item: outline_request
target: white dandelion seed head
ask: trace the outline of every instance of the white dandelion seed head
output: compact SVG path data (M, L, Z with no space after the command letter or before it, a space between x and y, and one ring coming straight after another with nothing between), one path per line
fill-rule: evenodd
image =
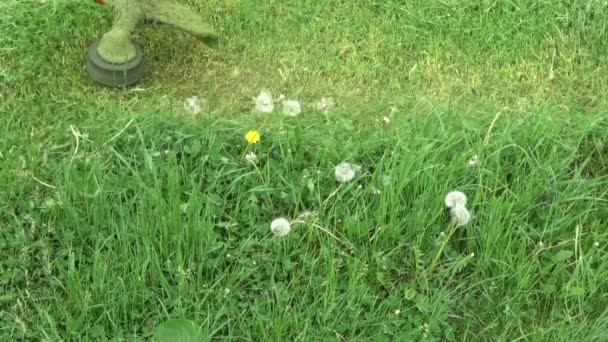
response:
M457 191L453 191L449 193L448 193L445 198L445 205L449 208L454 208L460 206L465 206L467 201L467 197L466 196L463 192Z
M185 202L187 203L184 203L180 204L179 208L182 213L186 213L189 205L189 203Z
M294 117L301 113L302 112L300 103L298 101L294 100L286 100L282 102L283 107L283 111L286 116Z
M249 162L254 164L256 163L258 159L256 154L254 152L250 151L245 155L245 159Z
M381 177L381 181L384 186L386 186L390 185L391 180L390 177L391 176L385 175Z
M316 108L321 111L326 112L327 112L333 107L334 103L334 102L333 98L329 97L322 97L316 104Z
M597 240L596 243L595 241L593 245L596 249L597 248L601 245L600 244Z
M349 163L344 163L346 162L338 164L335 168L335 174L336 180L343 183L351 181L355 176L356 171L356 167Z
M398 315L402 312L398 309L394 311L395 316L396 315Z
M382 119L383 123L386 125L390 124L390 120L391 121L389 117L388 116L384 116Z
M194 96L187 98L184 103L184 109L189 113L193 115L196 115L200 113L202 109L201 105L201 101L197 96Z
M480 161L478 155L474 155L470 160L469 158L468 165L471 166L476 166L480 164Z
M285 236L289 233L291 229L291 225L287 219L281 217L276 219L272 221L270 226L272 233L276 236L281 237Z
M255 109L257 112L264 113L269 113L273 111L274 109L274 105L273 100L271 95L268 91L264 90L262 90L259 94L254 100L255 104Z
M451 209L450 212L452 219L452 223L456 224L458 226L463 226L469 223L470 219L471 219L471 215L469 211L466 207L462 206L456 206Z

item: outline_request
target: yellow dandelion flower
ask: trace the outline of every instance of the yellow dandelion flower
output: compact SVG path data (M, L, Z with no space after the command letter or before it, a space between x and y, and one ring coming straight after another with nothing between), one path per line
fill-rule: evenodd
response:
M261 134L256 130L251 130L245 135L245 139L247 140L249 144L254 144L258 143L261 139Z

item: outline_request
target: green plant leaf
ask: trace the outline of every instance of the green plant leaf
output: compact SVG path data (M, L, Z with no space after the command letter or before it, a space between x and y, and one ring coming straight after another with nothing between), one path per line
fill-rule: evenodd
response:
M585 292L585 289L581 287L571 287L568 291L568 296L575 297L577 297L584 296Z
M409 289L405 290L404 297L406 300L413 300L416 295L416 290L413 288L407 288Z
M553 261L558 263L566 260L570 258L573 254L573 252L568 250L561 250L552 257Z
M199 342L203 340L202 332L199 326L191 320L179 319L175 319L164 322L156 327L153 334L155 342Z

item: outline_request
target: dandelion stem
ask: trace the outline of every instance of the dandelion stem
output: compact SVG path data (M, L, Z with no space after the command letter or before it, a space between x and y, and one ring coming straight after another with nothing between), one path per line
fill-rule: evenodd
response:
M322 207L324 207L331 198L337 194L337 193L341 188L343 183L342 183L325 199L321 206Z
M453 227L442 243L439 250L431 264L427 270L423 272L423 276L428 276L435 268L442 254L445 247L449 242L451 237L458 227L457 225L453 225Z
M50 184L44 182L37 178L33 175L30 176L37 182L47 187L52 189L56 189L56 187Z
M486 133L486 135L484 139L484 145L488 145L489 144L491 132L496 122L500 116L508 107L505 107L503 108L497 112L490 125Z
M116 139L127 130L129 126L133 123L135 119L131 118L127 123L118 133L113 136L107 141L103 143L100 147L100 148L108 144Z
M73 152L72 157L70 161L71 164L75 158L77 155L79 150L80 140L81 134L75 130L74 126L72 125L70 125L70 129L75 138L76 142L76 146Z
M321 226L315 223L312 223L313 226L319 229L332 237L338 241L344 244L350 248L350 249L354 249L354 248L351 244L347 242L342 240L328 230Z

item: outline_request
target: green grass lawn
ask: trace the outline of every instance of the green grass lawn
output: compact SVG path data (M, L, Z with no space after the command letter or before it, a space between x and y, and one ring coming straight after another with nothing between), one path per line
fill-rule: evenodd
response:
M205 338L245 341L606 341L608 335L608 6L604 1L456 0L373 1L331 0L189 0L223 36L217 49L209 49L186 34L165 26L143 25L136 35L147 55L146 76L135 88L108 89L89 81L84 65L88 43L111 27L112 17L108 9L86 0L2 0L0 12L0 341L147 341L159 325L171 319L189 319L200 325ZM304 111L296 117L285 117L278 102L273 113L255 114L253 99L263 89L301 102ZM443 199L454 189L466 193L472 218L464 227L453 224ZM361 166L353 180L340 184L333 171L343 161ZM293 222L290 233L283 237L272 234L270 223L281 216ZM184 110L184 101L192 95L205 101L199 114ZM326 113L314 105L324 96L336 101ZM262 141L249 145L244 137L249 130L259 130ZM251 151L258 157L254 164L245 159Z

